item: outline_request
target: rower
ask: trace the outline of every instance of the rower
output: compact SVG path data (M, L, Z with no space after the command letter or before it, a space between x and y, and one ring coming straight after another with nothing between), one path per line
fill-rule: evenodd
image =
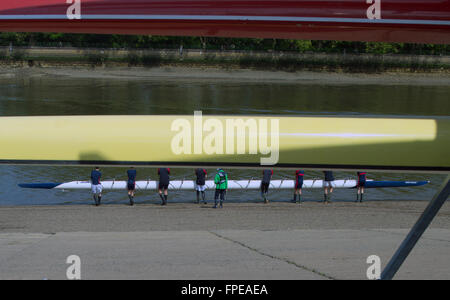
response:
M273 170L271 169L264 169L262 173L263 175L263 177L261 183L261 195L264 201L264 203L268 203L269 202L267 198L268 191L270 183L270 181L273 175Z
M134 168L135 167L130 167L130 168L127 172L128 179L127 184L128 196L130 201L130 205L133 206L134 205L134 201L133 201L135 193L135 189L137 172Z
M358 179L357 188L357 198L356 202L362 202L366 180L366 172L357 172Z
M217 208L217 201L220 196L220 208L224 207L223 206L223 202L225 198L226 191L228 187L228 178L227 173L221 168L217 168L217 173L214 179L214 183L216 184L215 197L215 203L214 208Z
M158 168L159 182L159 195L162 201L161 205L165 205L167 204L168 192L168 188L170 180L169 178L170 172L170 168ZM164 190L164 194L163 196L163 192Z
M324 175L324 180L323 184L324 188L324 203L329 203L331 198L331 194L333 191L333 186L334 176L332 171L323 171Z
M304 179L304 171L302 170L297 170L295 173L296 178L295 181L294 197L292 202L295 203L297 203L297 194L298 196L298 203L301 203L302 188Z
M97 206L99 206L101 202L102 192L102 186L100 180L102 175L99 167L95 167L95 168L91 173L91 191L92 191L96 207Z
M195 170L196 180L195 184L196 183L195 187L197 198L197 202L198 204L200 200L199 198L201 192L203 203L205 204L207 203L205 197L205 191L206 189L205 180L207 177L207 172L205 169L201 168L198 168Z

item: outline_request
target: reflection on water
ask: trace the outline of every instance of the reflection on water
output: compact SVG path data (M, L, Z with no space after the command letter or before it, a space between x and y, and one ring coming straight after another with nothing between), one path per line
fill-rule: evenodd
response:
M79 79L60 77L45 76L0 79L0 116L60 115L121 115L154 114L192 114L194 110L202 110L204 114L248 114L313 115L362 115L447 116L450 109L450 86L390 85L327 85L326 81L321 84L270 83L211 81L167 81L127 79ZM59 182L88 179L91 167L0 166L0 205L92 203L89 191L28 190L17 187L18 182ZM444 175L372 173L369 178L379 180L432 180L431 184L422 187L368 190L366 200L429 200L444 178ZM227 201L260 201L259 192L254 191L229 191ZM103 168L104 179L125 180L126 168ZM259 178L260 170L235 169L229 171L230 178ZM127 203L126 191L105 192L104 203ZM195 192L172 192L168 201L194 201ZM159 202L159 198L154 192L139 192L135 201L143 203ZM354 190L336 190L333 199L351 201L355 200ZM270 199L278 201L290 201L293 191L272 191ZM156 168L143 168L138 170L138 179L157 179ZM173 179L193 178L193 169L173 169ZM322 190L311 190L304 193L304 200L322 200ZM275 171L274 178L293 178L293 171ZM355 174L347 172L336 172L337 179L354 178ZM318 179L322 177L321 172L311 171L306 174L307 179ZM208 197L213 197L213 192L209 192ZM215 171L210 169L210 175Z
M448 98L450 86L366 85L348 85L300 84L275 82L273 83L199 82L154 81L114 79L90 79L57 78L49 76L25 78L0 79L0 115L70 115L187 114L191 114L195 110L203 110L205 114L343 114L411 115L428 116L447 115L450 110L450 102Z

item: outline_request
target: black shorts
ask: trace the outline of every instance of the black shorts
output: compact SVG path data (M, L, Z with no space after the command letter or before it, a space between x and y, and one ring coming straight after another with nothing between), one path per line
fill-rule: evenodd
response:
M296 181L295 188L297 189L301 189L303 185L303 179L301 180Z
M360 180L362 181L358 181L357 187L364 187L366 182L365 180Z
M135 183L132 182L128 182L127 185L127 189L130 191L135 190Z
M164 190L168 189L168 185L170 185L168 183L164 183L160 182L159 184L159 188L160 190L164 189Z

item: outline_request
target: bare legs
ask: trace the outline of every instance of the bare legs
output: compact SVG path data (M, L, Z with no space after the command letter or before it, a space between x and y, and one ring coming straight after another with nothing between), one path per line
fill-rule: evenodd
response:
M324 203L329 203L331 198L331 195L333 191L333 188L331 184L327 184L326 186L325 184L324 191Z
M357 198L356 202L362 202L364 193L364 186L358 186L357 189Z

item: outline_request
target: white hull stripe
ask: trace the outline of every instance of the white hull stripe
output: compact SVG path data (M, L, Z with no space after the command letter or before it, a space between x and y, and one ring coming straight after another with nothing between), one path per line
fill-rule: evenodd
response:
M307 22L343 23L381 24L394 24L417 25L439 25L450 26L450 21L442 20L423 20L401 19L373 19L373 20L365 18L337 18L315 17L292 17L270 16L241 16L203 15L91 15L87 14L81 16L81 19L86 20L186 20L209 21L266 21ZM67 15L0 15L0 20L68 20Z
M261 180L228 180L228 189L259 189L261 185ZM91 183L86 181L76 181L72 182L63 183L53 188L56 189L91 189ZM182 181L176 180L170 182L169 189L180 190L193 190L196 186L195 181L189 180ZM295 185L295 180L271 180L270 184L270 188L277 189L293 189ZM103 181L101 184L103 188L107 190L112 189L126 189L127 185L127 181ZM158 188L159 181L136 181L136 190L153 190ZM357 180L337 180L332 183L334 188L352 188L356 186ZM322 188L324 184L322 180L304 180L303 188ZM214 181L208 180L204 182L207 189L215 189L215 185Z

